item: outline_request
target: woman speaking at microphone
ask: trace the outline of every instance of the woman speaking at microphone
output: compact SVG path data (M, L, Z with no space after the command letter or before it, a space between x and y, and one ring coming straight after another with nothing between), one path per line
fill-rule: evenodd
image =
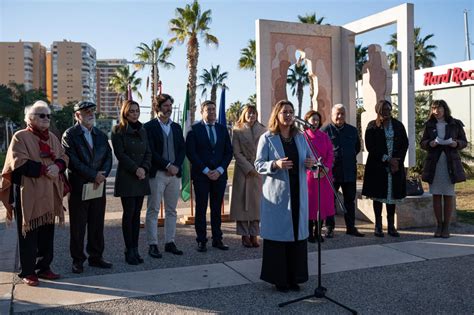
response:
M315 161L311 156L311 152L303 136L295 126L294 107L292 103L286 100L280 100L273 108L268 125L269 130L260 137L257 149L255 164L256 171L263 175L263 182L261 204L261 235L264 240L263 245L263 253L261 279L275 285L277 290L283 292L296 291L300 289L298 284L308 281L307 251L308 223L308 199L306 177L306 170L311 168Z

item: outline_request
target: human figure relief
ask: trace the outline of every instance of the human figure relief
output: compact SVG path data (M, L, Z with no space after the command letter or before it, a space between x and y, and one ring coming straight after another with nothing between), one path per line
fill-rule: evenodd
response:
M372 44L368 48L368 52L369 60L364 65L362 71L363 98L365 111L363 112L361 117L362 135L364 139L363 143L365 143L365 129L368 123L376 118L375 106L379 100L390 100L390 95L392 88L392 77L386 55L381 49L380 45Z

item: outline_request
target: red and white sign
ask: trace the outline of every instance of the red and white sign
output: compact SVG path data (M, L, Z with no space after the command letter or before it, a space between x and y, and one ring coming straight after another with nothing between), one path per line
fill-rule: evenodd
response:
M454 82L459 85L461 85L466 81L470 80L474 80L474 69L467 70L463 70L463 68L457 67L449 68L445 73L439 74L434 74L434 71L429 71L424 73L424 77L423 84L425 86L437 85Z

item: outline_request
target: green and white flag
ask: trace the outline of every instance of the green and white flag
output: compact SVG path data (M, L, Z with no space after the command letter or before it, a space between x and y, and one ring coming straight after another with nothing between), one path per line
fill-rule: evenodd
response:
M185 157L182 168L181 192L181 197L183 201L188 201L190 198L191 181L190 176L190 165L189 160ZM187 134L191 127L191 118L189 104L189 91L187 88L183 112L182 120L181 125L183 132L184 139Z

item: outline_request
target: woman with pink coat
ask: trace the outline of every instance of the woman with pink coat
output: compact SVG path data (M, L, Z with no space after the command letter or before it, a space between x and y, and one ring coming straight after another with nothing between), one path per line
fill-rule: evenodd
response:
M318 181L320 182L320 194L321 198L320 207L320 220L323 221L329 216L333 216L335 213L334 202L334 195L328 180L332 181L333 151L333 145L328 135L320 130L321 124L321 115L317 111L311 110L305 114L304 119L316 128L313 130L307 130L307 133L319 157L321 157L321 161L328 175L327 179L321 171L320 180L319 180L317 172L309 170L307 172L309 220L309 236L308 241L314 243L318 234L317 231L318 191ZM325 241L324 240L321 235L321 241Z

